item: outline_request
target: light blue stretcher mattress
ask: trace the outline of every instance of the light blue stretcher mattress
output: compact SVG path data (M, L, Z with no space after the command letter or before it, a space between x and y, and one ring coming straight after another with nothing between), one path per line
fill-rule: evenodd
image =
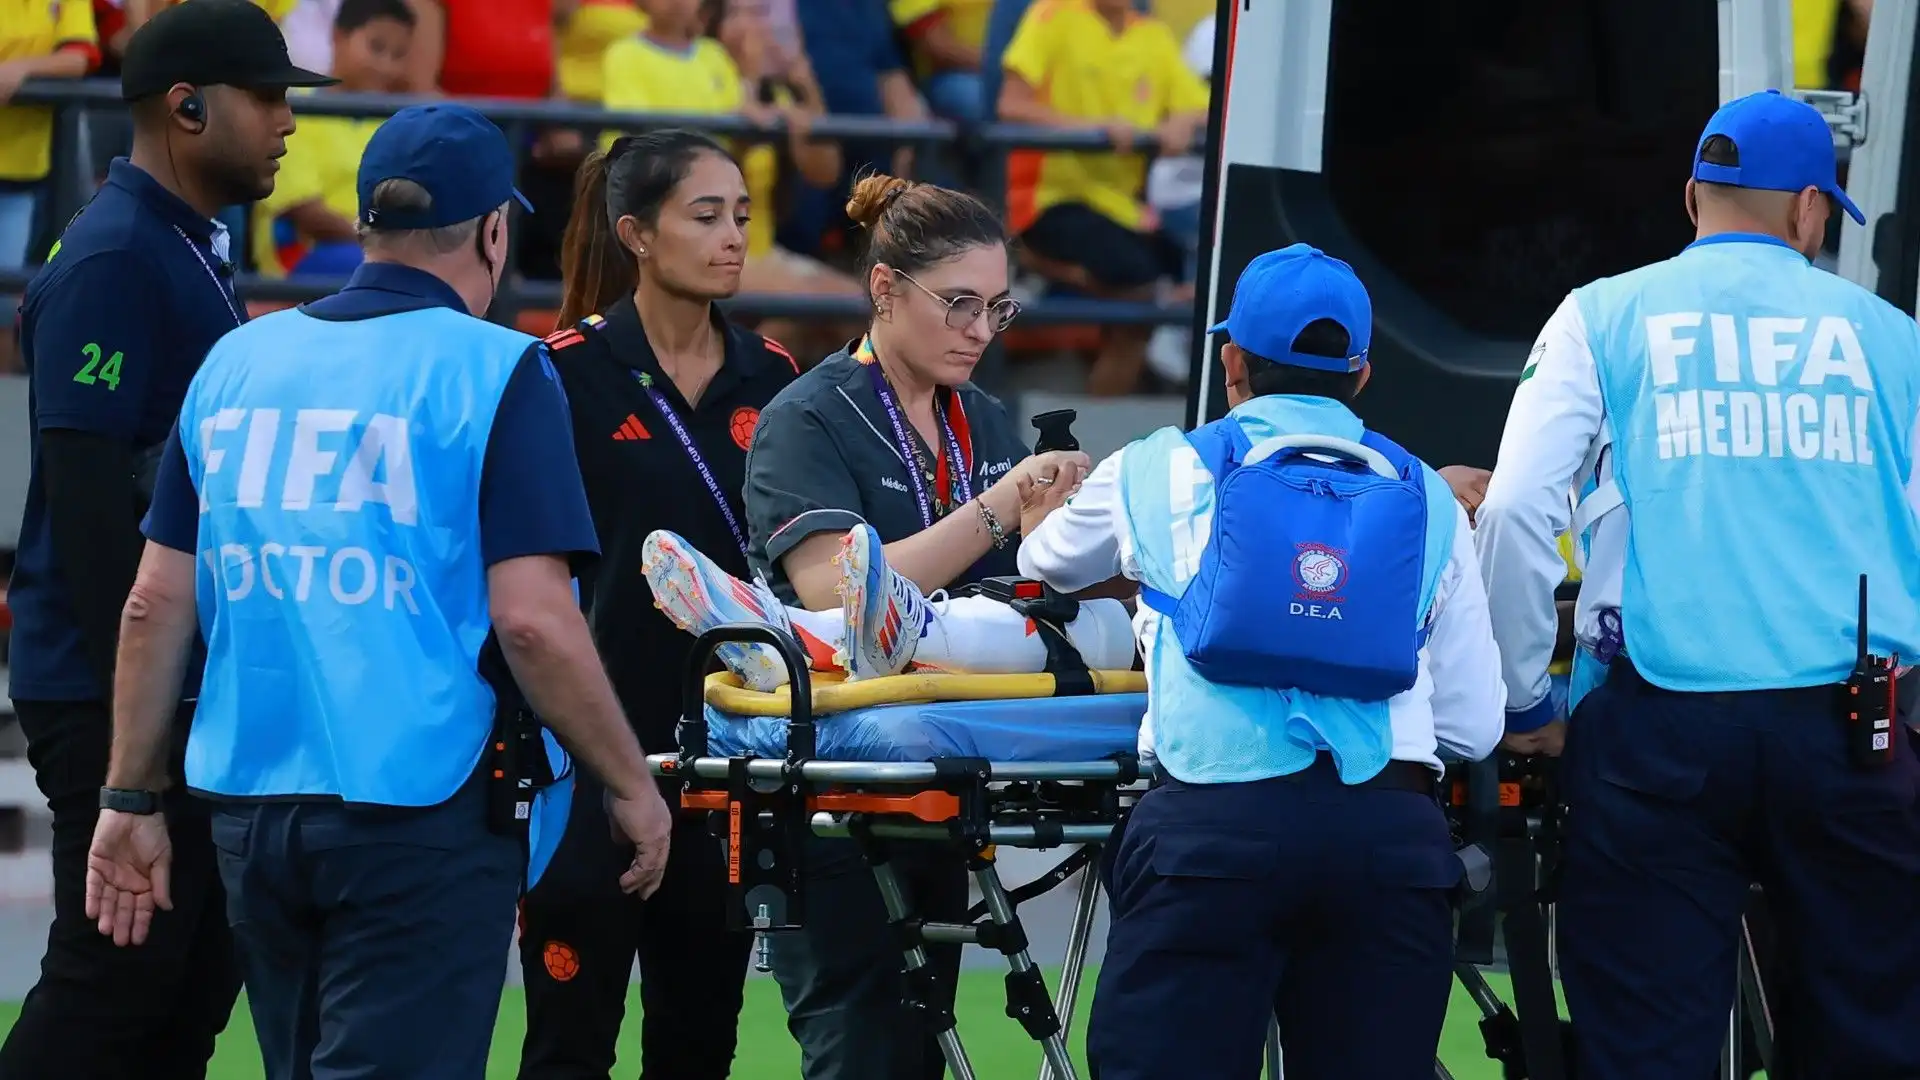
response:
M816 718L816 757L825 760L884 762L920 762L945 757L978 757L1000 762L1093 761L1135 752L1146 694L1112 694L1075 697L889 705L852 710ZM787 720L730 714L706 707L710 756L785 757ZM1555 701L1564 709L1568 680L1560 675L1551 680Z
M944 757L977 757L1000 762L1068 762L1095 761L1135 751L1147 695L1136 693L1066 697L890 705L862 708L816 718L816 757L825 760L884 762L921 762ZM775 717L752 717L723 713L707 706L709 755L785 757L787 720Z

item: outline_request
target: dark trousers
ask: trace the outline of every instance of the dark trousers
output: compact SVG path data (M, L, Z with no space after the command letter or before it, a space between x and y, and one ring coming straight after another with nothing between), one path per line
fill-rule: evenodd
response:
M1258 1078L1270 1017L1280 1018L1287 1080L1365 1077L1371 1080L1430 1080L1449 999L1453 956L1451 892L1461 875L1441 809L1432 798L1410 792L1346 787L1324 766L1293 776L1242 784L1189 785L1170 778L1141 797L1119 842L1111 870L1112 921L1090 1016L1086 1051L1096 1080L1164 1080L1171 1077Z
M1577 1036L1580 1080L1698 1080L1712 1072L1735 991L1738 921L1756 879L1765 891L1780 946L1768 990L1777 997L1777 1054L1794 1080L1909 1080L1920 1072L1920 764L1903 746L1894 764L1871 771L1849 764L1833 690L1682 695L1652 687L1621 661L1582 704L1571 725L1563 766L1569 814L1558 928L1562 982Z
M243 953L248 998L268 1080L483 1080L497 1014L525 862L520 842L488 832L482 785L471 782L451 800L427 810L366 808L315 802L225 803L215 809L212 832L229 898L230 919Z
M946 1068L938 1044L906 1005L905 957L888 921L873 873L853 841L815 838L809 848L804 929L772 935L772 965L789 1015L788 1028L802 1050L802 1077L809 1080L939 1080ZM965 915L969 896L965 863L954 853L931 844L905 843L891 847L892 864L915 914L932 921L958 922ZM927 947L935 984L933 1008L952 1009L962 950L957 944Z
M697 822L676 829L662 886L647 901L621 892L617 879L633 859L633 846L613 841L599 785L582 776L562 843L540 882L522 901L520 953L526 991L527 1026L519 1076L524 1080L578 1080L608 1077L615 1064L615 1045L623 1021L631 970L638 958L643 1009L640 1076L645 1080L726 1080L731 1071L752 933L726 930L726 872L722 842Z
M164 801L173 854L171 911L155 911L148 940L140 946L116 947L85 914L86 862L98 812L99 790L106 780L111 718L101 702L15 701L38 784L53 812L54 915L38 980L0 1050L0 1078L7 1080L115 1080L135 1076L166 1080L204 1077L218 1036L225 1028L240 985L209 828L207 805L188 796L177 786ZM183 734L192 716L189 704L175 718L176 731Z

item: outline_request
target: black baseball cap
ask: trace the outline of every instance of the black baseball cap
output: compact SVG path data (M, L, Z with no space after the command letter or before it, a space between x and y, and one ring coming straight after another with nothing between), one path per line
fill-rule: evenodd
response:
M194 86L228 85L247 89L335 86L336 79L297 67L291 61L284 37L270 15L250 0L185 0L162 9L136 31L126 45L121 63L122 98L130 102L163 93L180 82Z

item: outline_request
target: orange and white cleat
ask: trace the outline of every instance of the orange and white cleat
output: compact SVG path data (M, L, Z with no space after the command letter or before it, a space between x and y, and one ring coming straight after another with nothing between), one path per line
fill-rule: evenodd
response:
M793 632L786 609L763 581L746 582L726 572L685 540L668 530L657 530L648 535L642 547L642 568L655 597L655 603L679 629L698 635L726 623L748 623L775 627ZM750 689L766 693L787 684L788 674L779 653L770 646L747 643L728 643L715 650L722 662Z
M929 603L915 584L887 566L878 534L864 523L848 533L836 558L842 575L838 590L842 598L845 623L841 660L851 681L899 674L911 664L930 617Z

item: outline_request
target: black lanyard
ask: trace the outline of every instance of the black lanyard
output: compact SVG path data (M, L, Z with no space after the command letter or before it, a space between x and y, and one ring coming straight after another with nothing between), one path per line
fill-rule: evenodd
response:
M867 362L875 390L887 414L903 459L908 465L909 475L925 527L931 527L935 518L933 499L929 492L917 445L908 431L895 395L880 369L877 360ZM943 411L936 409L950 478L949 491L940 493L944 500L951 493L954 506L963 505L973 499L970 474L959 440ZM871 346L863 341L861 351L871 356Z
M681 419L666 397L652 385L652 378L648 373L635 371L634 376L657 410L673 431L688 458L696 469L725 520L742 554L748 551L747 537L741 527L721 486L701 454Z

